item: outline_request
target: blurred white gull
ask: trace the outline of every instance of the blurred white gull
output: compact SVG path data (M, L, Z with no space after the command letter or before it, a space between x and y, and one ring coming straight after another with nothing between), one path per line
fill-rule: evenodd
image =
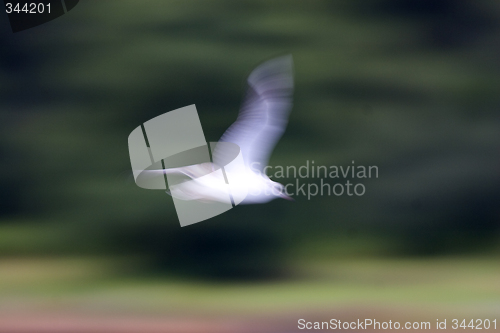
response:
M292 106L293 81L293 60L291 54L267 61L254 69L248 78L248 88L246 96L236 121L228 128L219 141L233 143L240 147L244 165L237 169L225 170L226 174L212 172L225 164L224 161L229 153L222 144L213 150L213 163L206 163L177 168L155 171L170 174L183 174L194 181L187 181L170 187L170 195L178 199L187 200L217 201L222 202L227 201L227 183L220 180L223 176L231 179L230 190L233 198L242 198L241 204L264 203L279 197L292 200L286 193L283 185L270 179L264 172L272 151L284 132L288 121L288 116Z

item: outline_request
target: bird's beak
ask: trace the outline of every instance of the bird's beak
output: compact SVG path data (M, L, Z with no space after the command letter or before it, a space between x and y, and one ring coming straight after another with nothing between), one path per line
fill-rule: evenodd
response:
M295 201L295 199L283 193L281 193L280 196L281 198L291 201Z

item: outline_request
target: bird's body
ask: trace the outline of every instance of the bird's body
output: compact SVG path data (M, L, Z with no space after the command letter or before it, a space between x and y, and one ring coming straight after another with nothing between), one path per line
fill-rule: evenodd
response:
M175 169L166 170L166 173L182 173L189 177L189 181L184 182L170 187L169 194L177 198L184 200L192 200L215 201L225 202L227 198L228 189L232 197L238 198L243 197L242 204L264 203L279 197L290 199L285 193L283 185L277 182L270 180L267 175L259 173L247 168L234 172L228 171L222 172L215 172L216 166L211 163L204 163L204 165L196 165ZM229 188L226 182L227 179L231 179L231 184ZM207 168L210 168L212 172L207 173Z
M267 164L272 150L284 132L288 119L288 115L292 105L293 79L292 67L293 63L291 56L284 56L267 61L256 68L250 75L248 79L248 92L237 119L222 136L219 143L226 142L236 144L240 149L244 163L237 168L223 168L229 154L224 144L216 146L213 152L213 162L206 163L162 170L150 170L150 172L162 172L168 175L177 174L187 179L171 186L168 193L174 197L183 200L193 200L226 202L228 194L234 199L241 198L238 202L243 204L264 203L279 197L289 199L283 185L271 180L263 171Z

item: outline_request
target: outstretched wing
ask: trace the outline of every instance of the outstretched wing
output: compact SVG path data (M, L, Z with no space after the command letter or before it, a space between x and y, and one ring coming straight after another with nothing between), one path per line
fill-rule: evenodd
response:
M257 67L250 75L248 79L248 89L247 94L236 121L228 128L221 138L220 142L231 142L237 144L241 149L242 155L246 166L262 171L266 165L275 146L284 132L288 121L288 117L292 104L293 84L293 60L291 55L271 59ZM214 149L214 163L218 160L224 160L224 149Z

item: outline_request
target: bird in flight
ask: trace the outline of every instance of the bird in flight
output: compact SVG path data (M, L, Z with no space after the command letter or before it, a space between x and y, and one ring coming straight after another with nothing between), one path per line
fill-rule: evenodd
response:
M213 162L160 170L149 170L149 172L161 172L170 176L177 174L190 180L170 186L167 193L178 199L185 200L216 201L223 202L227 200L227 179L230 179L230 190L233 200L240 198L237 203L244 204L265 203L277 198L282 198L292 200L287 194L283 185L270 179L264 172L272 152L285 130L292 105L292 98L294 85L293 72L293 60L291 54L266 61L254 69L247 79L248 87L245 98L236 121L226 130L213 150ZM243 162L238 167L226 168L223 173L217 173L212 171L222 168L231 153L231 143L239 146ZM221 176L226 180L221 182Z

